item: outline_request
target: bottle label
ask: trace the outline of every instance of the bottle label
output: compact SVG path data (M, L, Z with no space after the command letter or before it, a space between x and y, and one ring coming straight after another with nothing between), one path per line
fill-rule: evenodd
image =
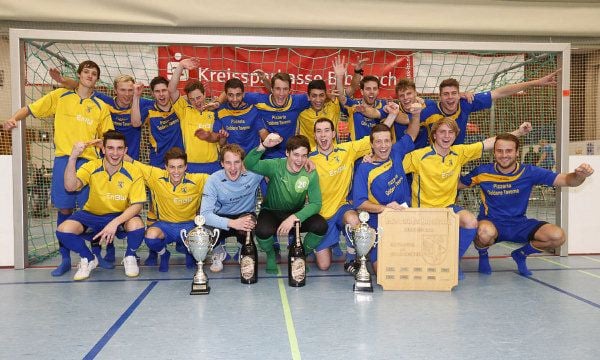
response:
M297 282L300 282L304 280L306 272L305 265L305 261L301 258L294 258L293 260L292 258L291 271L292 279Z
M240 261L240 270L242 278L246 280L250 280L254 275L254 261L251 256L243 256Z

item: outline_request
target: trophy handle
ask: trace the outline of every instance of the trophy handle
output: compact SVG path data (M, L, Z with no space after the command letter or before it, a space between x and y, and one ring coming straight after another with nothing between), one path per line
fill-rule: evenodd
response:
M374 231L375 235L375 240L373 246L373 247L377 245L380 239L381 235L383 231L383 228L378 226L377 231Z
M213 233L212 235L214 239L211 245L210 249L211 251L218 242L219 237L220 233L220 229L215 228L213 229Z
M181 229L180 232L180 237L184 245L188 250L189 252L189 248L185 241L187 237L187 233L186 229Z
M346 224L345 227L345 231L347 239L349 239L350 243L355 247L354 242L351 234L353 233L353 228L350 224Z

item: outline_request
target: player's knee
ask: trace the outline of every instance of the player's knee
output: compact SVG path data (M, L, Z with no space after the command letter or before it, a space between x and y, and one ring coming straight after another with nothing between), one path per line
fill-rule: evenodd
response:
M344 215L343 220L344 224L348 224L354 227L355 226L359 224L360 222L358 217L356 211L352 210L348 210Z
M460 227L466 229L474 229L478 227L478 223L477 219L471 212L464 210L463 210L459 212L459 219Z
M144 224L140 217L139 219L137 216L125 222L124 227L126 231L133 231L144 228Z
M557 226L554 226L548 233L549 246L550 248L554 248L559 247L565 243L566 239L565 233L563 229Z
M488 226L479 226L477 229L477 241L478 245L487 246L488 246L492 245L496 236L496 231L492 228Z

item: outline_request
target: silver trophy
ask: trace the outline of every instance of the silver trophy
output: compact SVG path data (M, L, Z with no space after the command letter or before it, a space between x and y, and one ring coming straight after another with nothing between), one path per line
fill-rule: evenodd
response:
M194 220L194 221L197 226L188 232L184 228L180 232L180 236L184 244L188 250L193 256L197 262L197 270L193 278L190 295L198 295L209 294L210 290L210 286L208 284L208 278L203 269L203 262L206 257L208 252L211 251L218 241L220 232L219 229L214 229L212 234L206 229L203 227L205 220L203 216L197 215Z
M358 271L355 276L355 283L353 287L354 292L373 292L373 288L371 280L371 275L368 270L366 265L367 259L366 257L369 252L377 243L377 232L366 223L369 219L369 214L363 211L359 213L359 219L362 223L353 228L350 224L346 224L345 230L348 237L355 248L360 261L360 266Z

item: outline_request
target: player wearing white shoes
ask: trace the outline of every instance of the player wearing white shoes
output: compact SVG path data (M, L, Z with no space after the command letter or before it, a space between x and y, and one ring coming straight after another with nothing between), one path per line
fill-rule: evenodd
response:
M130 163L123 162L127 149L124 135L111 129L105 133L102 142L105 154L104 158L91 161L76 169L77 158L85 151L86 147L99 142L99 140L86 143L80 142L75 144L68 160L64 174L64 186L67 191L75 191L89 184L89 198L82 210L76 212L59 225L55 235L65 247L81 255L81 261L73 280L83 280L88 278L91 272L98 264L98 260L87 247L81 234L87 229L94 233L93 240L97 239L102 243L112 243L122 224L127 237L127 247L124 262L126 276L137 276L139 272L135 253L143 239L144 225L139 215L146 197L142 175L139 170Z

